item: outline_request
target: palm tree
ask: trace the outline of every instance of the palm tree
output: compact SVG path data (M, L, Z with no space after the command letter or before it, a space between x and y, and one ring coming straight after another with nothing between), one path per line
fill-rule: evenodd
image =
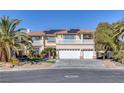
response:
M48 54L48 58L51 59L52 48L47 48L45 49L47 56Z
M47 55L48 51L45 49L41 52L41 56L44 57Z
M124 20L120 20L122 21L119 21L115 23L113 23L111 28L112 28L114 34L112 38L114 39L115 37L116 41L115 41L118 45L119 50L121 50L123 48L124 42L123 38L124 34Z
M124 53L124 50L123 52L124 48L124 37L123 39L124 33L124 20L121 20L115 23L113 23L111 28L112 28L114 34L112 38L115 39L115 42L117 46L117 51L115 51L114 56L114 58L118 60L119 62L124 63L124 55L123 57Z
M19 53L18 52L20 48L23 49L24 49L25 46L29 46L29 42L30 44L29 40L31 40L29 36L25 33L23 31L27 30L25 28L21 28L17 29L17 26L20 24L21 20L16 19L12 19L10 20L8 16L3 16L5 17L0 17L0 48L2 53L4 54L6 62L9 62L10 58L13 56L12 53L13 52Z
M41 55L48 55L48 58L51 59L51 55L54 59L56 55L56 50L53 48L47 48L45 49L41 52Z
M52 55L53 59L55 58L56 54L56 49L54 48L53 47L51 53L52 51Z

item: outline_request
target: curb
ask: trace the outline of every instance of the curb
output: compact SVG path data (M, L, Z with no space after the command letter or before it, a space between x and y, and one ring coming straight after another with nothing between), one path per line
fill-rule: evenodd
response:
M35 68L31 69L33 68L29 69L30 68L24 69L20 69L14 68L16 69L4 70L0 70L0 72L10 72L23 71L28 71L39 70L46 69L50 69L48 68Z
M60 67L56 68L35 68L31 69L33 68L29 69L30 68L24 69L18 69L14 68L16 69L6 70L0 70L0 72L11 72L24 71L29 71L42 70L48 70L61 69L74 69L77 70L75 69L88 70L119 70L124 71L124 67L122 68L123 67L117 68L89 68L85 67L81 68L82 67L78 68L71 67L67 68L69 67L65 68L67 67L58 68Z

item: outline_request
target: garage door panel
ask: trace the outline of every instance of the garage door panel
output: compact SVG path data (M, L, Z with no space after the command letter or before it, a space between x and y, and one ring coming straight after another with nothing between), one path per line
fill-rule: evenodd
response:
M80 59L80 51L59 51L59 58L62 59Z
M85 51L83 52L84 54L84 59L93 59L93 51Z

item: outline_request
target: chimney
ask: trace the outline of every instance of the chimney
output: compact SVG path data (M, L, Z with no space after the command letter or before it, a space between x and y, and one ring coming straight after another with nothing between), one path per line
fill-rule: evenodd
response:
M26 32L27 33L31 32L31 30L29 29L27 29Z

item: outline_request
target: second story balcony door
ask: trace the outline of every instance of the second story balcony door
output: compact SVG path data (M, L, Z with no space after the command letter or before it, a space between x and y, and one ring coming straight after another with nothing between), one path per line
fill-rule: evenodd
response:
M63 35L63 39L60 39L55 42L58 44L94 44L94 42L93 38L91 34L85 34L85 36L84 34L82 38L78 38L77 40L76 35Z
M76 39L75 36L76 35L63 35L63 39L66 40L72 40Z
M54 37L47 37L47 41L48 43L52 43L56 42L56 38Z
M33 36L32 39L33 41L32 45L35 46L39 46L43 45L43 41L42 37L38 36Z

